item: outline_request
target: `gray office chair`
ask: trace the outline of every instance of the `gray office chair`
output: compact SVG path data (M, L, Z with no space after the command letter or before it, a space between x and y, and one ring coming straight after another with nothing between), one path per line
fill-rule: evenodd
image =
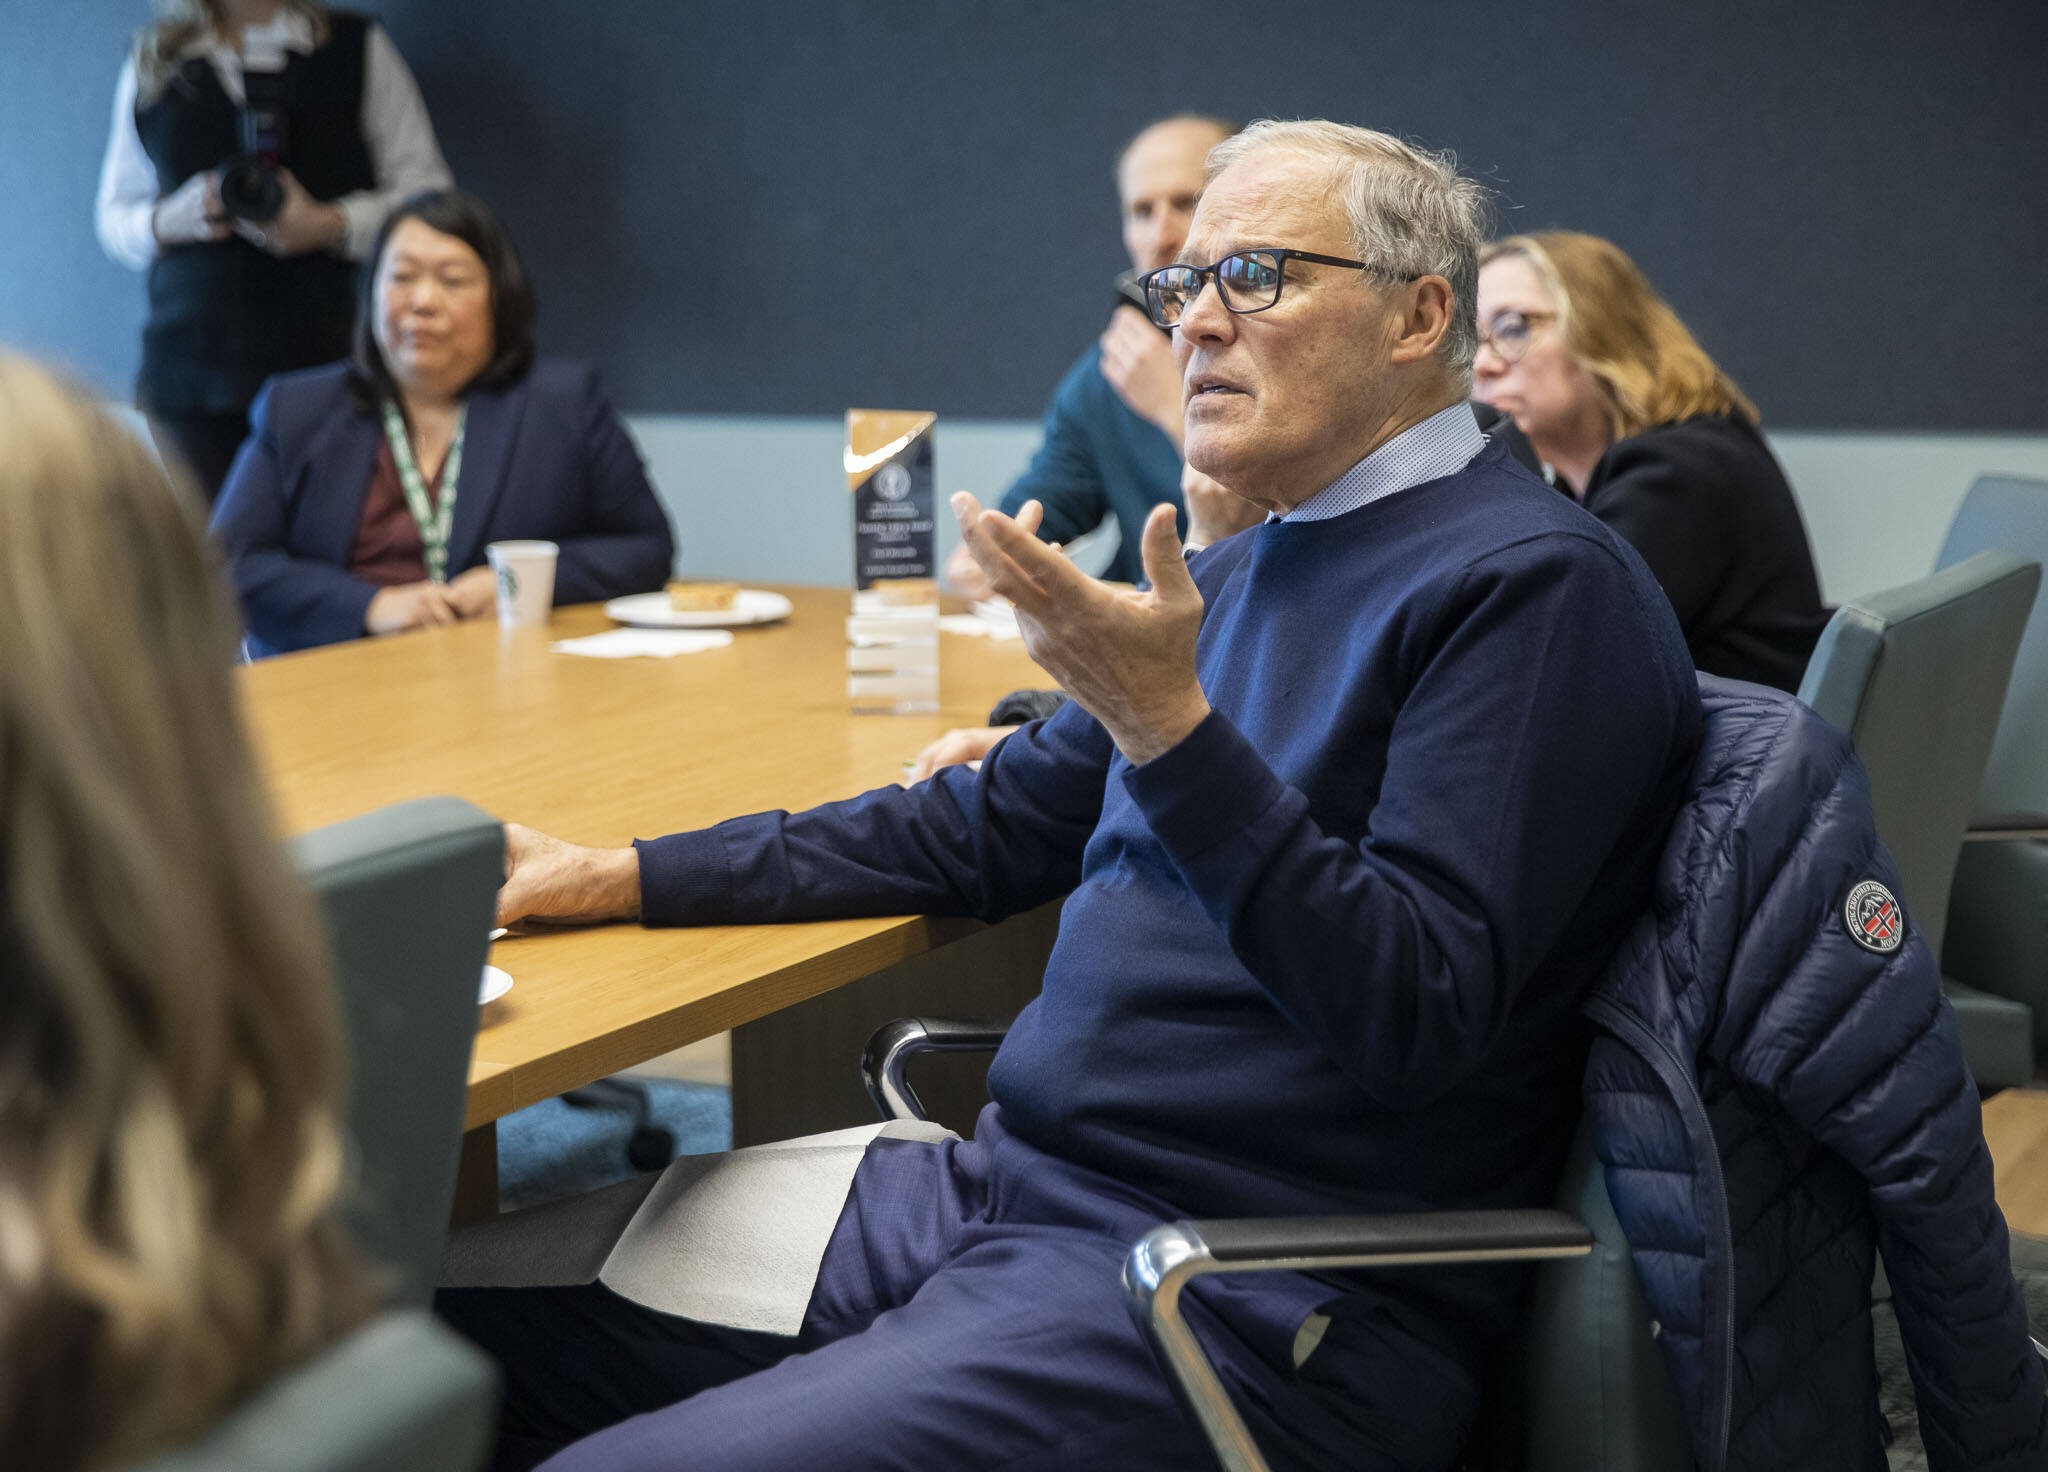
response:
M2013 663L2040 581L2040 564L1989 550L1914 583L1852 601L1838 610L1820 638L1798 693L1801 700L1851 738L1869 778L1878 832L1898 867L1907 912L1936 956L1942 955L1951 886L1993 744ZM2032 1076L2034 1019L2027 1005L1950 983L1946 984L1961 1027L1965 1057L1981 1089L2024 1085Z
M1691 1472L1692 1458L1681 1406L1656 1346L1628 1244L1612 1209L1588 1128L1581 1126L1562 1178L1555 1210L1506 1210L1167 1224L1133 1244L1123 1273L1128 1304L1227 1472L1264 1472L1265 1464L1178 1309L1180 1291L1200 1273L1378 1268L1427 1263L1515 1260L1538 1261L1525 1334L1491 1369L1477 1429L1460 1465L1472 1472ZM905 1066L917 1054L994 1048L1005 1033L1001 1024L910 1017L886 1024L870 1040L860 1066L871 1098L884 1119L924 1118Z
M130 1472L469 1472L480 1466L490 1446L495 1416L496 1370L482 1353L417 1309L385 1315L259 1391L196 1442L135 1467Z
M1951 893L1943 961L1945 973L1967 987L1973 1009L1996 1006L2000 998L2032 1009L2032 1054L2037 1059L2048 1054L2048 844L2037 836L2048 829L2048 613L2038 604L2022 638L1972 824L1959 860ZM1997 549L2048 565L2048 480L1987 474L1975 481L1951 524L1936 565L1946 568L1987 549Z
M294 861L325 910L350 1058L351 1086L347 1123L354 1151L354 1175L345 1205L350 1229L365 1252L394 1273L392 1301L423 1307L430 1303L450 1217L461 1141L469 1062L477 1022L479 983L503 869L503 833L497 821L460 799L437 797L403 803L305 834L291 844Z

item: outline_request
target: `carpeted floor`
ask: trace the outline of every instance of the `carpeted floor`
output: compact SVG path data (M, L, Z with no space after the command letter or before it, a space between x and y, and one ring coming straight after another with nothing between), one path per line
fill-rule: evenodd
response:
M1896 1434L1889 1451L1889 1472L1926 1472L1927 1462L1919 1437L1911 1382L1905 1364L1896 1320L1887 1301L1876 1308L1876 1347L1882 1411ZM2028 1315L2034 1336L2048 1343L2048 1240L2014 1234L2011 1247L2012 1265L2028 1306Z
M635 1173L625 1154L632 1124L624 1109L574 1107L554 1098L500 1119L498 1133L501 1211L511 1211L556 1198L597 1189ZM700 1154L728 1150L732 1144L730 1090L720 1086L652 1079L635 1081L647 1088L654 1123L674 1134L677 1154Z

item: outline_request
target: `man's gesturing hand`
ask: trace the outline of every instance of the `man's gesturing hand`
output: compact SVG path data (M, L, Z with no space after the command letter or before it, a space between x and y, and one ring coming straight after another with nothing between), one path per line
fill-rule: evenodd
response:
M980 761L1008 734L1017 729L1016 724L996 727L960 728L949 731L923 748L911 762L905 784L922 781L944 766Z
M1001 512L984 510L964 491L951 499L964 541L996 592L1013 601L1028 653L1077 701L1101 722L1128 760L1139 765L1169 750L1200 724L1210 710L1196 674L1195 651L1204 602L1182 559L1171 505L1155 506L1145 525L1141 548L1149 591L1117 591L1090 578ZM1037 503L1027 503L1019 518L1035 524Z
M529 919L568 923L586 923L637 917L640 912L638 854L633 848L603 849L580 847L512 822L504 825L506 881L498 894L496 923L502 926Z

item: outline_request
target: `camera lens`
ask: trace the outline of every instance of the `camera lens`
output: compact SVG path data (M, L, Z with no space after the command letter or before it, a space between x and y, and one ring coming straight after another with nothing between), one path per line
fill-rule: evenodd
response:
M223 209L230 216L258 223L273 219L283 206L283 190L276 171L258 160L244 158L232 161L223 168L220 180L220 195Z

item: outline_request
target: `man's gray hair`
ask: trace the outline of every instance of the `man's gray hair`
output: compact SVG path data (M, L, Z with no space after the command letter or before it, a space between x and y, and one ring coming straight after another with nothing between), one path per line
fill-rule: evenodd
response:
M1379 131L1326 121L1283 121L1257 120L1209 151L1207 179L1252 155L1279 151L1330 165L1336 174L1336 196L1347 213L1355 258L1399 276L1439 275L1449 282L1454 298L1450 322L1437 354L1456 379L1468 386L1477 345L1476 294L1479 250L1488 233L1489 196L1484 187L1458 173L1454 157L1418 148Z

